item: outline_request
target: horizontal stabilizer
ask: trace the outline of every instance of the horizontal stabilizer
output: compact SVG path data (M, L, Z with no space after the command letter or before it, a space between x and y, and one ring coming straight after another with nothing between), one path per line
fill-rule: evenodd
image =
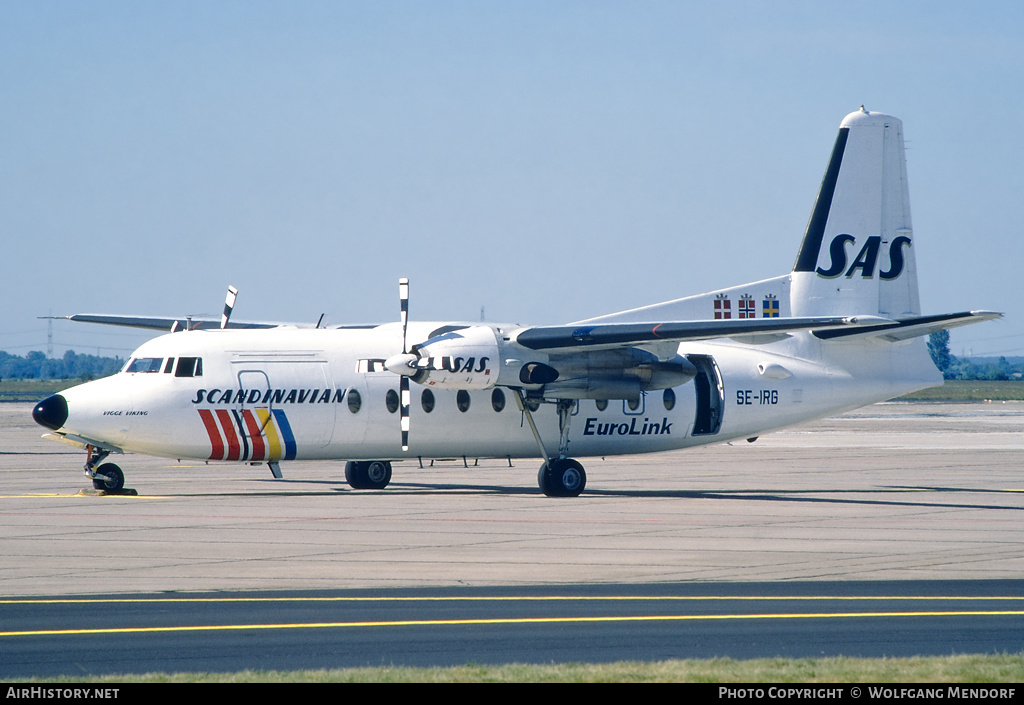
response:
M540 327L525 329L517 335L516 342L532 350L543 350L605 346L614 347L661 341L696 341L727 337L738 339L750 337L752 342L765 335L811 330L828 330L834 328L894 326L898 323L878 316L834 317L818 317L751 319L730 319L649 323L630 323L597 325Z
M847 340L874 337L893 342L929 335L935 332L980 322L1001 318L1003 313L987 311L968 311L964 312L927 316L919 316L898 321L895 325L891 324L865 327L856 329L842 329L814 330L813 333L817 338L827 340L842 339Z

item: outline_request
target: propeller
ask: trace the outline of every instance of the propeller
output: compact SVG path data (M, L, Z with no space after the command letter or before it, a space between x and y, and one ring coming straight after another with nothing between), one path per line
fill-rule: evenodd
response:
M402 327L402 354L408 354L407 341L408 308L409 300L409 280L406 278L400 278L399 283L400 307L400 319Z
M421 366L430 362L421 361L418 354L409 348L408 335L409 280L402 277L399 281L400 313L400 319L402 330L402 352L389 357L384 363L385 369L400 375L400 416L403 453L410 449L408 443L411 422L410 415L411 401L410 380L421 371Z
M226 298L224 310L222 316L221 325L221 329L226 329L234 306L238 291L236 287L229 285Z
M410 428L410 407L411 403L410 380L408 375L402 374L400 378L400 412L402 443L402 452L407 452L409 448L408 443ZM402 355L408 355L407 338L409 291L409 280L402 277L399 281L400 309L400 314L402 329Z
M486 389L495 385L497 376L490 373L501 357L494 330L488 326L460 326L439 328L430 339L410 346L408 336L409 279L402 278L399 282L402 336L402 351L391 356L384 361L384 369L400 376L400 399L403 451L408 451L411 400L410 381L435 385L440 389Z

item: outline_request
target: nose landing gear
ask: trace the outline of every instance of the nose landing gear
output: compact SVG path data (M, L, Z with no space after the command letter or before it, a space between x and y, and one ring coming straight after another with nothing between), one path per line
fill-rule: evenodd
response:
M94 489L102 490L108 493L119 493L124 487L124 476L119 466L112 463L100 464L111 454L110 450L98 448L89 444L87 448L88 457L84 468L84 475L91 479Z
M124 476L122 470L115 464L109 462L98 467L93 477L93 488L103 490L109 493L116 493L121 491L124 486Z

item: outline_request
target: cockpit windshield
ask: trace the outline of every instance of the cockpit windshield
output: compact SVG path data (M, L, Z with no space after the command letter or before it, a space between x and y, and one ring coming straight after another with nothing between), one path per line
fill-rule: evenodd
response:
M164 358L133 358L125 367L124 372L131 373L155 373L160 372Z
M175 377L185 377L202 376L202 359L197 357L181 357L175 372Z

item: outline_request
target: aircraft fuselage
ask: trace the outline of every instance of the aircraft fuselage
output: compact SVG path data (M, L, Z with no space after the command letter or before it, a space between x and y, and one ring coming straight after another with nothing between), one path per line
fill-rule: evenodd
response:
M538 457L538 447L509 389L454 390L413 383L411 398L412 429L409 452L402 452L397 407L398 377L378 364L400 345L395 325L361 329L278 329L267 331L187 331L161 336L140 347L131 359L148 361L133 367L150 371L127 371L63 391L69 411L63 431L128 451L166 457L249 463L311 459L386 460L421 457ZM572 413L568 448L574 456L598 456L663 451L751 436L900 393L889 384L866 389L863 378L852 384L854 371L771 350L779 345L755 347L711 342L679 345L679 353L698 366L698 377L676 387L642 393L637 401L579 399ZM534 414L541 436L552 444L559 439L558 419L553 404L541 404ZM900 388L938 383L931 374L919 384L909 386L904 378ZM185 359L191 367L185 377L178 372ZM427 330L440 324L418 323L413 328Z

